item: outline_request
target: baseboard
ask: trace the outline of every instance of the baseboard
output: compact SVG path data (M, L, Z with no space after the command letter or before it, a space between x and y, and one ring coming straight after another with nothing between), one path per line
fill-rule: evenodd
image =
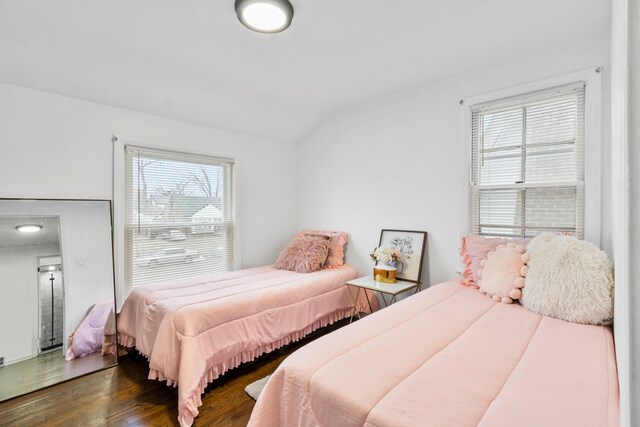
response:
M27 360L31 359L33 357L30 353L29 355L26 355L11 359L6 359L5 357L4 365L5 367L15 363L18 363Z

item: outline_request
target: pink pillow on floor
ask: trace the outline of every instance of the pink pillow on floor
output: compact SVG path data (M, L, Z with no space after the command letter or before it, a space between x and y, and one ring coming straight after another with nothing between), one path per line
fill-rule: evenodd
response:
M303 236L295 238L284 247L273 267L277 269L295 271L301 273L308 273L316 271L322 268L328 253L328 241L323 238Z
M519 245L526 246L531 239L527 238L523 239L487 238L480 236L470 235L462 238L460 253L462 260L465 265L462 275L465 279L460 283L467 286L473 286L477 287L478 275L478 270L481 268L480 263L487 255L491 251L495 250L498 245L512 243Z
M298 237L305 236L309 236L322 237L328 241L328 255L324 264L324 268L338 268L344 264L344 248L348 241L348 236L346 232L333 231L311 230L304 230L298 233Z
M524 286L528 268L526 264L529 260L529 256L524 246L511 243L505 245L499 245L496 250L488 253L487 258L481 261L481 268L478 272L480 279L477 283L481 291L493 298L496 302L510 303L520 298L522 294L521 290Z

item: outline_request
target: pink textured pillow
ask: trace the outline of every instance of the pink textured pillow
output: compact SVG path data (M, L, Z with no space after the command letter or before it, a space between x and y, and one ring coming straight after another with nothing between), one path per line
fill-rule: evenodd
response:
M487 238L480 236L470 235L462 238L460 253L462 260L465 265L465 268L462 274L465 280L460 283L467 286L477 286L477 282L479 278L477 273L480 268L480 263L487 255L491 251L495 250L498 245L512 243L519 245L526 246L531 239L530 238L522 239Z
M346 232L333 231L311 230L304 230L298 233L298 237L303 236L310 236L321 237L328 240L328 255L324 264L324 268L338 268L344 264L344 248L348 241L348 236Z
M301 273L309 273L321 269L327 257L328 251L328 241L322 238L302 236L294 239L286 245L279 255L274 267L277 269L295 271Z
M529 259L529 255L525 251L525 247L521 245L517 245L513 243L505 245L499 245L495 251L489 252L486 258L481 263L482 268L478 272L480 279L477 283L480 287L480 290L493 298L496 302L511 303L515 300L520 298L522 294L521 290L524 286L528 268L526 264Z

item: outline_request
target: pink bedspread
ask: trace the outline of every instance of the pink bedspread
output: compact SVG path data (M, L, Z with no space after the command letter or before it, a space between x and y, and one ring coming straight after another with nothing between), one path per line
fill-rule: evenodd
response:
M489 426L494 427L547 426L618 426L618 388L611 328L575 324L535 314L519 305L497 303L473 289L452 281L438 285L313 342L288 357L270 378L254 409L249 427L293 426Z
M201 403L201 396L207 384L232 368L300 338L316 329L351 315L352 300L345 282L356 277L356 269L346 264L340 268L305 274L273 269L269 265L226 273L142 286L135 289L127 299L118 318L119 343L129 347L134 346L150 360L150 379L166 380L169 385L179 385L179 421L182 426L191 425Z
M102 350L102 354L110 354L114 349L110 346L104 346L107 342L105 337L110 334L115 327L115 320L113 315L114 307L114 302L108 301L94 304L89 310L76 329L69 338L69 346L65 358L68 361Z

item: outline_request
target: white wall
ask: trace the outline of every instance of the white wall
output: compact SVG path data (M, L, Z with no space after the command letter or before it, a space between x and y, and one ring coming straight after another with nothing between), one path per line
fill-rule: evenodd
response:
M620 390L621 427L637 426L640 420L640 290L636 281L640 270L640 124L638 120L640 112L640 3L632 0L614 0L613 5L612 36L612 119L613 124L612 141L612 193L614 218L613 225L616 284L614 330L616 338L616 351Z
M0 248L0 303L0 356L5 356L5 366L37 355L38 321L38 257L60 254L59 245L53 245L34 245L18 247L6 247Z
M245 267L271 263L297 228L297 149L296 145L178 121L6 84L0 84L0 142L2 149L0 160L0 197L43 198L79 198L112 199L113 157L112 135L116 133L136 137L162 148L233 158L236 162L237 205L241 250L241 265Z
M632 280L629 287L630 294L631 354L631 374L630 378L631 388L630 400L631 404L631 425L637 425L640 421L640 289L637 282L640 272L640 120L637 120L640 116L640 2L629 0L629 21L628 34L629 38L628 51L628 128L628 133L630 190L628 202L630 208L628 214L630 219L629 242L629 276Z
M463 73L358 105L338 112L322 123L303 140L300 151L300 226L304 228L321 228L345 230L351 234L347 257L362 273L370 271L371 263L367 254L377 244L381 228L428 230L428 264L423 272L424 282L433 284L454 277L458 268L458 251L462 222L467 218L462 206L466 189L468 150L461 143L461 114L460 99L601 65L605 66L603 74L603 129L604 135L603 162L606 189L609 181L609 74L606 66L609 62L609 35L583 40L543 52L524 52L520 56L484 69ZM610 250L610 215L608 211L603 216L604 248ZM607 190L602 204L610 206Z

